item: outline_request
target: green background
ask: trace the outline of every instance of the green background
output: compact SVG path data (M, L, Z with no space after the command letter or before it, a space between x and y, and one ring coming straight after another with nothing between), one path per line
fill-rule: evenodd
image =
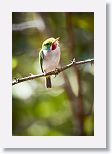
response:
M94 99L94 66L90 64L86 64L75 67L75 66L68 69L61 73L55 78L52 75L52 88L50 89L45 88L44 78L40 78L33 80L24 82L13 86L12 91L12 135L17 136L69 136L88 135L86 136L94 135L94 109L93 105ZM94 13L90 12L76 12L72 13L54 12L47 13L21 12L13 12L12 15L12 79L16 78L28 76L30 73L35 74L41 73L41 71L38 60L38 55L42 45L43 41L50 37L60 37L61 56L60 65L64 66L72 61L71 60L75 57L77 61L94 58Z

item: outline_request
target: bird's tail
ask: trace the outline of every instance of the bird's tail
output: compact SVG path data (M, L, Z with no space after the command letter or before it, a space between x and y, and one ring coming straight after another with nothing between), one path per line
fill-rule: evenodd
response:
M46 86L47 88L51 88L51 79L49 75L47 78L46 76Z

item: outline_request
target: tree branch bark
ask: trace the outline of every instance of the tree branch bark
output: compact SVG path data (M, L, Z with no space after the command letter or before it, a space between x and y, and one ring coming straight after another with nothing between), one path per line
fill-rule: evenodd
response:
M59 68L56 69L56 70L49 72L45 74L44 73L36 75L30 74L29 76L21 78L15 78L12 82L12 86L19 83L26 81L31 80L42 77L45 77L49 75L56 75L65 70L73 66L73 65L77 65L89 63L93 64L94 63L94 59L89 59L81 61L77 61L77 63L74 58L73 61L67 65L63 67Z

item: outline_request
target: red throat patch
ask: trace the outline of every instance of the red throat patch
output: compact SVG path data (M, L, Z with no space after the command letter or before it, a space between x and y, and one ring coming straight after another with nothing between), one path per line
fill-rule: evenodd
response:
M55 50L57 46L57 43L53 43L52 46L52 50Z

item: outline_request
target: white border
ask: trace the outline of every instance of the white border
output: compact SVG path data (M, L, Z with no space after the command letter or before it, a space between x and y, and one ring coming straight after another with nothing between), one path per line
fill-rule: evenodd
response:
M0 94L0 135L2 147L7 148L106 148L106 6L105 1L91 0L72 0L68 1L62 0L57 0L53 2L52 0L39 0L41 1L33 0L21 0L23 1L18 0L14 0L10 1L4 0L0 6L0 21L1 19L0 26L0 83L1 87ZM12 105L12 95L11 90L12 80L11 73L12 75L11 65L12 53L11 55L12 37L11 39L12 31L12 12L94 12L94 44L95 64L94 71L95 77L94 84L95 88L94 93L94 104L95 102L94 109L94 136L54 136L50 137L42 136L43 137L37 136L12 136L12 113L11 109ZM53 4L56 3L56 5Z

